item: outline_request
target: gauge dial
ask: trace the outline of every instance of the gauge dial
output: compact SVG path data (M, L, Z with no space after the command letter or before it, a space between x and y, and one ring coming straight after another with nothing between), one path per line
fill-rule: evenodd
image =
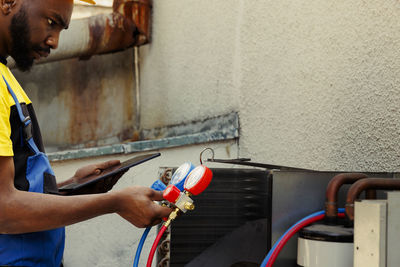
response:
M185 180L188 175L195 167L192 163L188 162L186 162L181 165L178 168L174 173L171 179L171 181L170 183L176 186L179 190L183 191L184 190L184 186Z
M204 191L208 186L212 179L212 173L210 169L203 165L200 165L191 171L188 176L185 182L184 189L190 193L194 195L197 195Z

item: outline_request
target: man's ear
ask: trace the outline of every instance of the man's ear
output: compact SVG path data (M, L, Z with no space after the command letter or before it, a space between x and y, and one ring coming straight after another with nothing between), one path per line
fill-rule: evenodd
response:
M1 5L0 7L1 11L4 15L8 15L12 10L15 6L17 2L17 0L0 0Z

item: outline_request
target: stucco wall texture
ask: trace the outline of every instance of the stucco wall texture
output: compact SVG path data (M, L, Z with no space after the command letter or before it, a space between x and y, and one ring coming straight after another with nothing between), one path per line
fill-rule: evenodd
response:
M142 122L144 128L172 124L233 111L239 111L241 127L239 149L241 157L250 157L255 161L321 170L360 171L398 171L400 167L399 153L400 125L400 2L392 0L375 1L319 1L219 0L170 0L166 1L154 1L153 39L151 45L141 48Z

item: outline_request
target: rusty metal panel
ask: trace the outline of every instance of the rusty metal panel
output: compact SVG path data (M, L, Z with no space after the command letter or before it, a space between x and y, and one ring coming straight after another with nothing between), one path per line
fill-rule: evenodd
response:
M21 73L15 70L15 75L32 100L40 123L43 139L48 152L73 148L85 148L113 144L132 139L134 121L136 116L134 105L135 101L133 61L133 50L109 55L96 56L87 61L81 61L73 59L36 66L30 73Z

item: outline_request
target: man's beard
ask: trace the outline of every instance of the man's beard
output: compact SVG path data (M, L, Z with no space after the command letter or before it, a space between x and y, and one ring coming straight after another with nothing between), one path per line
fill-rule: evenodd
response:
M11 37L11 49L10 56L15 60L17 68L22 71L29 71L33 65L34 59L31 54L32 51L42 51L50 53L50 48L41 48L40 45L31 45L30 38L29 24L27 18L27 14L26 9L22 6L18 13L13 16L12 20L9 28Z
M18 13L14 15L11 21L11 24L9 28L11 36L11 45L12 45L10 54L16 62L16 67L22 71L26 71L30 70L33 64L33 59L30 55L31 50L29 45L30 41L30 36L27 18L25 8L22 6Z

